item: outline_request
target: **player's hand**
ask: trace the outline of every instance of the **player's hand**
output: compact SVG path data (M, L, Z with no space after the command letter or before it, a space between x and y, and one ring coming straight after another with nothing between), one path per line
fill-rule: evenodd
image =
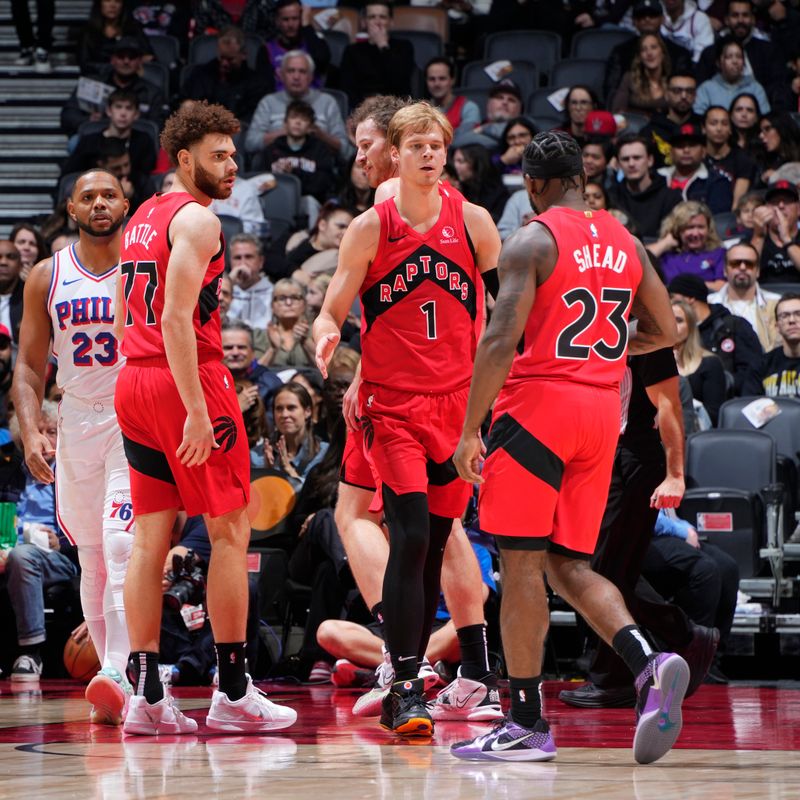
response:
M55 450L52 449L50 441L43 435L38 432L24 441L25 462L31 474L38 483L50 484L54 482L54 473L49 463L55 456Z
M199 415L188 415L184 426L182 443L177 450L176 455L182 465L188 467L199 466L208 460L213 449L217 449L219 446L214 439L213 427L206 413Z
M486 450L479 433L469 435L463 434L453 457L453 461L460 477L467 482L482 484L484 480L479 472Z
M663 482L655 489L650 499L650 507L658 509L667 508L676 508L680 503L685 490L685 484L683 478L667 476Z
M324 379L328 379L328 372L327 367L340 340L340 333L333 333L327 334L320 339L316 346L315 357L317 367L320 371Z
M342 405L342 412L346 425L348 431L354 432L359 428L358 401L358 393L361 381L360 374L353 380L343 396Z
M88 626L85 621L77 627L71 632L70 636L75 642L79 644L85 640L89 638Z

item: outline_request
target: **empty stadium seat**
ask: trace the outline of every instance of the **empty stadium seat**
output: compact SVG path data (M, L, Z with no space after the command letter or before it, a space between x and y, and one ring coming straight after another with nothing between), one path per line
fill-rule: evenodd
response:
M539 87L539 75L537 67L532 63L524 61L512 61L512 70L502 76L502 80L508 79L514 82L519 88L524 99ZM498 83L487 72L485 68L494 62L487 60L470 62L465 65L462 72L461 83L464 87L473 87L490 89Z
M614 48L618 45L636 37L631 31L622 29L591 28L577 32L572 40L570 58L586 58L607 60Z
M423 71L428 62L433 58L442 56L444 52L443 42L441 38L438 34L428 31L397 29L393 29L391 33L394 38L408 40L412 45L414 50L415 64L420 71Z
M490 60L504 59L525 61L531 59L532 53L535 57L534 61L541 74L549 76L555 64L562 58L562 39L558 34L548 31L524 30L522 31L508 31L491 34L487 37L484 52L484 58Z
M550 76L550 85L554 88L571 87L575 85L582 85L590 87L602 102L603 96L603 85L605 62L598 59L565 59L555 65Z

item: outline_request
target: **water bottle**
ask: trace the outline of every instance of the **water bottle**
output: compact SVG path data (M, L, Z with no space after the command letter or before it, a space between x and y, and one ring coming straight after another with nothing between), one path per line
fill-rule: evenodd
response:
M8 549L15 546L17 542L16 513L16 503L4 501L0 503L0 548Z

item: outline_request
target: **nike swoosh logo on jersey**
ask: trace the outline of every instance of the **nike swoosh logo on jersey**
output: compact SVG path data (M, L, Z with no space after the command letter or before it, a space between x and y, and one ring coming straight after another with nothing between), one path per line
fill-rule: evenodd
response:
M68 280L63 280L62 282L62 286L67 286L80 281L83 279L81 278L76 278L78 279L74 279L67 281Z
M536 732L532 732L518 739L508 742L500 744L497 740L492 741L489 748L493 751L501 751L509 749L517 745L534 736Z
M396 237L390 237L392 236L387 237L388 241L392 243L399 241L407 236L407 234L403 234L403 235Z

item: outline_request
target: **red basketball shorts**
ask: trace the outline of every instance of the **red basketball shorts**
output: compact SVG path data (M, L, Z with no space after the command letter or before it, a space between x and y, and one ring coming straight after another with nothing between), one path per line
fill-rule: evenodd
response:
M430 513L454 519L464 512L472 487L459 478L452 461L461 433L469 388L446 394L419 394L396 390L362 381L359 397L363 423L362 430L367 456L379 480L398 494L421 492L427 493Z
M348 430L345 445L340 472L340 479L342 483L348 484L365 490L376 491L376 483L374 475L365 452L363 431L359 429L355 431Z
M140 515L174 508L185 509L190 516L204 513L217 517L246 505L249 501L250 477L249 448L232 376L221 362L211 361L199 365L199 375L218 446L203 465L192 467L183 466L175 454L182 441L186 413L169 367L126 363L118 379L115 398L115 406L131 473L131 494L135 514Z
M491 534L508 537L548 538L550 550L590 556L594 551L608 495L613 461L620 429L620 402L618 390L564 381L532 380L504 388L496 400L483 471L484 482L480 491L479 515L481 528Z

